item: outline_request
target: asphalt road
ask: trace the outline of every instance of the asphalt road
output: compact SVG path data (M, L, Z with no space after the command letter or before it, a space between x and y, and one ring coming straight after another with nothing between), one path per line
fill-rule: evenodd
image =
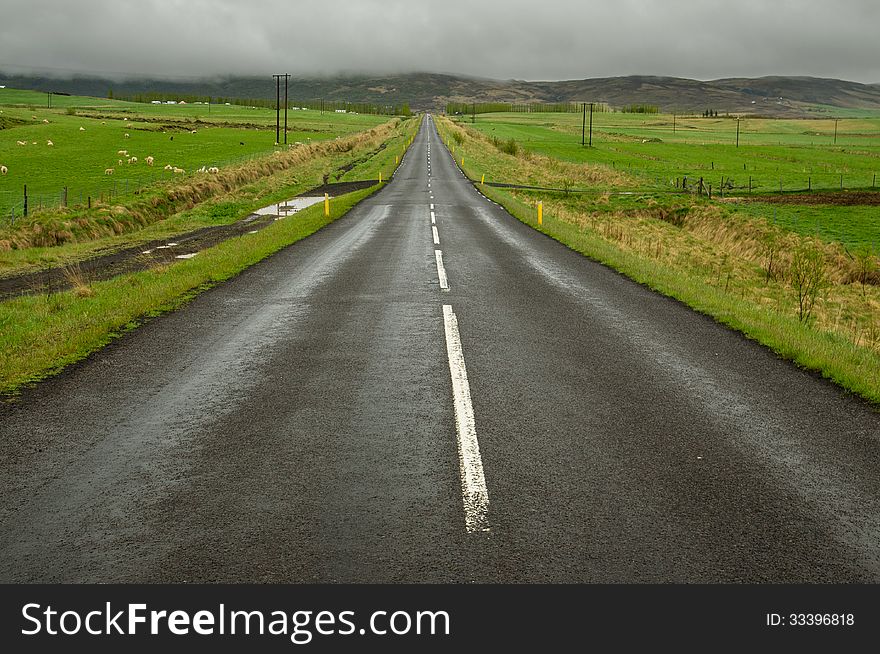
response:
M880 581L880 414L865 403L681 305L637 285L519 223L481 195L463 178L427 120L391 183L340 220L203 295L173 314L152 321L62 374L27 391L18 401L0 407L0 581L556 582L833 582Z

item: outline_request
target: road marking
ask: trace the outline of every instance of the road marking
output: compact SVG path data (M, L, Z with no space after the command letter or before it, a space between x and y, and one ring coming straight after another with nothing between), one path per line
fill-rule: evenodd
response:
M434 210L434 205L432 202L430 205L430 209L433 210Z
M476 432L473 410L457 319L450 305L443 305L443 313L447 351L453 390L454 406L461 480L466 529L469 533L489 531L488 518L489 499Z
M436 262L439 281L441 290L449 291L448 280L442 258L442 250L435 250L435 256Z
M434 243L436 245L440 245L439 234L437 229L436 226L432 226L432 230Z
M435 224L436 224L435 216L435 212L432 210L430 213L431 221L432 225Z

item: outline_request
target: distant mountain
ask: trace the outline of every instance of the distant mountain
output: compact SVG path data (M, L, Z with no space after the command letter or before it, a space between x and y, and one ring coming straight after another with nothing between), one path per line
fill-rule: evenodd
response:
M637 104L657 105L664 111L700 112L710 109L723 113L746 113L777 116L806 116L815 111L817 105L843 109L880 109L880 85L807 77L786 77L736 78L702 81L670 77L634 76L546 82L506 81L429 73L413 73L381 76L344 76L313 78L290 78L289 96L292 101L318 99L394 104L409 103L413 109L442 109L448 101L465 102L605 102L616 107ZM0 83L11 87L106 97L111 89L116 96L150 92L207 95L215 97L272 98L276 92L272 77L239 77L188 81L148 80L115 81L92 77L67 79L6 75L0 74Z

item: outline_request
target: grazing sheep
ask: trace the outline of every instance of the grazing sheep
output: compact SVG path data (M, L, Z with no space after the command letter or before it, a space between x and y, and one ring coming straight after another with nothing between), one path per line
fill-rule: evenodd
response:
M128 151L126 150L120 150L116 153L119 155L126 156L128 155Z
M28 144L24 141L19 140L18 142L17 140L17 145L21 146L25 146Z
M154 162L154 157L152 156L147 156L145 160L145 161L149 166L153 166Z
M208 172L212 174L216 174L219 173L219 168L217 167L210 167L208 170Z
M51 140L47 140L47 146L54 146L54 144Z
M5 175L8 173L8 168L4 165L0 165L0 174Z
M45 124L49 124L50 121L47 119L43 119L42 123L43 122Z
M118 165L122 165L123 162L122 159L119 159L118 161Z
M207 172L207 170L205 166L203 166L196 170L197 173L203 173Z
M31 117L32 119L36 120L39 118L36 115L32 115Z
M192 130L191 133L192 134L196 134L196 130Z
M104 172L105 175L113 175L114 173L114 169L112 168L106 168Z
M130 164L132 164L137 163L138 159L135 155L128 160L129 165Z
M81 126L79 127L79 131L85 131L85 128Z
M125 133L124 136L125 139L130 138L130 135L127 133Z
M173 166L169 164L164 167L164 170L173 170Z
M176 174L180 174L185 173L185 170L180 168L175 167L172 171Z

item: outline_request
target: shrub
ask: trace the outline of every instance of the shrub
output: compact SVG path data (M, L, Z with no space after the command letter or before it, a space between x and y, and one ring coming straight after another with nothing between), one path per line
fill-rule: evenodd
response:
M798 316L801 323L809 320L816 303L829 285L826 262L823 253L808 243L803 243L793 253L790 270L791 283L797 295L798 303Z
M515 140L512 138L502 142L498 146L499 150L505 153L516 157L519 153L519 147Z

